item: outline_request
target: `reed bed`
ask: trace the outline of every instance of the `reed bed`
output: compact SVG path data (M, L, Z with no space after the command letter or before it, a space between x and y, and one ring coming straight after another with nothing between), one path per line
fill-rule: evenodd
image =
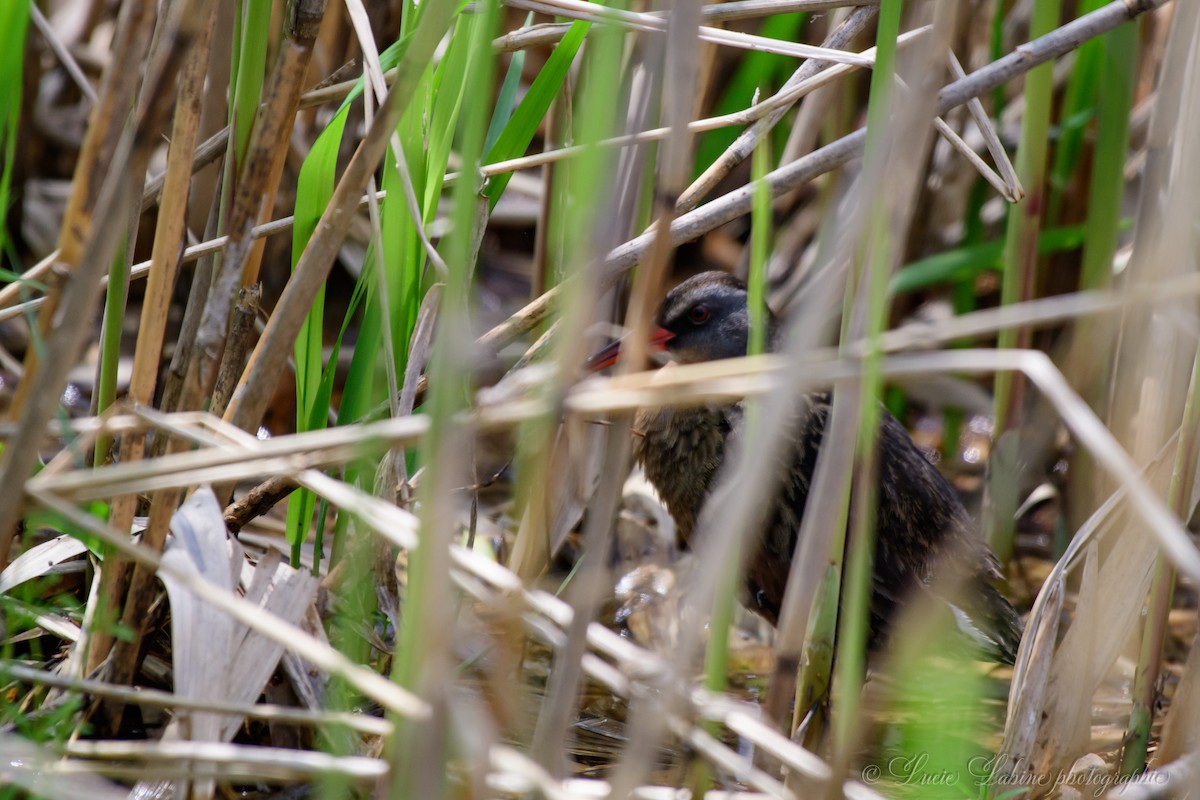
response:
M1177 797L1194 790L1200 753L1196 541L1200 264L1200 6L1172 0L747 0L604 4L579 0L289 0L10 0L0 5L0 280L0 797L155 797ZM866 649L877 428L885 408L902 421L963 497L1003 567L1026 631L1013 669L962 658L941 620L914 601L883 653ZM638 409L744 401L748 423L686 553L678 551L671 516L630 462ZM777 631L738 607L741 566L774 488L797 395L832 387L834 401ZM657 302L681 278L709 268L737 273L750 284L751 346L745 357L656 371L646 344ZM586 356L625 328L627 356L610 377L586 374ZM785 345L768 353L766 310L783 319Z

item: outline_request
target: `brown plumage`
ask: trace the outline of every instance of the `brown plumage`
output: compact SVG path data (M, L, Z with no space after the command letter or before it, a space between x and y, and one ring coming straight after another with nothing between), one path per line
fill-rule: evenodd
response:
M953 603L942 601L961 630L988 656L1009 664L1014 660L1022 629L1015 610L993 585L1000 576L1000 565L977 534L971 520L952 488L912 441L904 427L884 410L878 444L879 480L871 622L872 645L879 646L906 595L936 587L936 571L955 569L962 586ZM646 410L637 414L635 454L677 523L682 541L691 537L731 437L741 434L742 404ZM793 447L785 458L789 466L746 571L746 604L771 622L776 623L818 453L829 418L830 395L815 392L805 397ZM679 362L690 363L733 357L746 353L749 326L745 286L725 273L708 272L689 279L670 292L658 313L655 342ZM617 358L615 346L593 359L593 368L603 367ZM769 339L774 343L778 326L771 318Z

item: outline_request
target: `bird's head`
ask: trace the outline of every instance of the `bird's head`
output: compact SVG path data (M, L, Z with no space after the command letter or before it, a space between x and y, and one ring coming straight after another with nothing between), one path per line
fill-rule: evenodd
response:
M697 363L746 355L749 332L749 318L746 287L740 280L726 273L713 271L700 274L681 283L666 296L655 319L658 328L670 334L664 346L674 360L680 363Z
M738 278L722 272L710 271L689 278L670 291L659 308L649 342L653 350L667 352L674 361L681 363L696 363L746 355L749 335L749 318L746 287ZM588 363L589 370L597 371L615 363L620 358L620 340L591 357Z

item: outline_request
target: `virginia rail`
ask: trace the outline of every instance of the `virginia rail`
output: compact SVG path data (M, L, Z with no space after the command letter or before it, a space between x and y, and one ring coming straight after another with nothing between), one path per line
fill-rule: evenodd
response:
M984 656L1010 665L1014 660L1022 629L1016 611L993 584L1000 578L1000 563L973 529L972 521L952 488L914 443L903 426L884 409L878 442L879 477L873 588L870 606L872 647L881 646L904 598L919 590L936 589L940 571L957 568L961 588L953 603L943 598L959 628ZM641 410L635 420L635 455L677 523L683 544L692 534L729 442L741 429L742 403L696 407ZM792 450L785 458L790 465L747 567L745 601L749 607L775 625L777 621L810 485L829 416L831 397L824 391L805 396ZM684 281L667 295L659 310L650 345L679 363L695 363L745 355L750 330L746 288L738 279L721 272L706 272ZM620 341L593 356L588 365L595 372L619 359ZM777 346L780 327L774 317L768 317L768 342Z

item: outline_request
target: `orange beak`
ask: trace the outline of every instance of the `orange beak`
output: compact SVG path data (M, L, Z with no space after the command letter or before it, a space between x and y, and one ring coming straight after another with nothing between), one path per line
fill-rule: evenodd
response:
M621 356L621 346L623 339L618 339L589 358L586 363L586 367L589 372L597 372L613 365L619 361ZM674 337L673 333L661 327L656 326L651 332L650 343L650 351L655 352L663 352L667 350L666 343Z

